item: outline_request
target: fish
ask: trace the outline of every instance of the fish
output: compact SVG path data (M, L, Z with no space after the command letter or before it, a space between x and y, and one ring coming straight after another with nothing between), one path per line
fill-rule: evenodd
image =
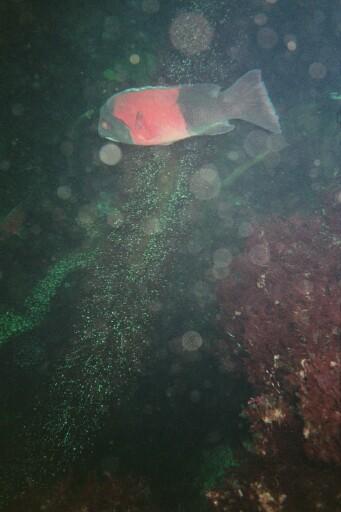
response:
M150 86L139 88L126 89L111 96L101 108L98 125L98 132L99 136L112 141L120 143L146 146L159 145L168 145L180 140L195 136L224 134L233 130L234 126L229 120L241 120L255 125L275 134L282 133L279 120L264 83L262 79L261 70L255 69L248 72L241 77L231 86L224 90L218 85L210 83L169 86Z

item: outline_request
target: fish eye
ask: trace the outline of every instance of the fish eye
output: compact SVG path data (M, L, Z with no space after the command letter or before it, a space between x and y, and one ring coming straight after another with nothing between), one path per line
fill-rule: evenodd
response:
M105 120L101 122L101 128L104 130L110 130L112 128L110 124L106 121Z

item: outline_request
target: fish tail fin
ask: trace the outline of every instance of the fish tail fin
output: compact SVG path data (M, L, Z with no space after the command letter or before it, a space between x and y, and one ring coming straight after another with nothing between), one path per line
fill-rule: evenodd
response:
M264 83L262 79L260 70L256 69L248 72L240 78L230 87L220 93L223 108L227 115L228 119L240 119L259 126L274 133L281 133L281 130L278 117L271 101Z

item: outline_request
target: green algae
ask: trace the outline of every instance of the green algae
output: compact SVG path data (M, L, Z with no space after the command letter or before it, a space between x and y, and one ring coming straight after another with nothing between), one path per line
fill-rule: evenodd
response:
M35 286L31 293L24 302L23 309L23 313L17 313L12 311L8 311L0 315L0 345L5 343L13 336L17 336L38 326L49 310L51 300L55 295L59 287L63 282L69 273L81 268L85 268L92 261L95 256L95 252L90 253L78 253L69 255L58 262L48 271L46 276Z
M170 284L168 267L176 264L176 255L186 231L190 225L189 206L192 200L188 187L188 176L197 165L195 157L191 154L173 158L154 158L137 170L131 187L134 191L130 199L122 209L124 224L99 243L95 256L87 264L83 281L77 293L79 303L77 307L78 315L73 322L72 333L67 342L67 351L56 364L46 389L46 397L31 426L30 444L35 437L34 432L39 432L39 439L33 441L36 457L50 460L54 470L91 452L98 434L116 409L128 401L133 394L139 379L149 361L153 359L154 323L153 303L167 295L167 288ZM157 229L150 229L149 219L156 219ZM51 470L51 465L45 463L45 471Z
M201 490L205 492L206 491L211 490L218 486L222 481L228 470L240 466L234 455L232 450L228 444L224 444L203 452L199 473L199 485Z
M108 81L115 83L117 85L127 82L137 85L144 85L150 82L155 73L157 67L156 58L152 53L143 51L144 52L139 53L140 61L136 64L132 64L129 59L129 55L127 54L119 59L116 60L111 67L106 68L103 72L103 78Z

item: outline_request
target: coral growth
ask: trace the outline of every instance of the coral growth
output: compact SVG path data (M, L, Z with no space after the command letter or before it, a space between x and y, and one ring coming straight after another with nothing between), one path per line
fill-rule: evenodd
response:
M331 467L316 467L299 456L291 459L290 468L280 460L270 462L258 457L252 458L242 467L229 471L227 477L220 487L206 492L206 497L211 509L217 512L227 511L232 512L259 512L334 511L338 510L341 504L340 485L339 487L340 475Z
M233 334L233 341L225 342L228 348L226 357L234 357L235 361L243 361L242 366L253 389L253 395L243 413L249 420L254 437L256 451L264 456L282 453L289 441L304 451L313 460L341 464L341 435L340 337L341 329L341 253L339 236L341 219L336 207L325 217L293 217L288 220L274 219L256 228L248 240L245 252L234 261L230 276L219 285L218 295L221 306L221 321L226 334Z

